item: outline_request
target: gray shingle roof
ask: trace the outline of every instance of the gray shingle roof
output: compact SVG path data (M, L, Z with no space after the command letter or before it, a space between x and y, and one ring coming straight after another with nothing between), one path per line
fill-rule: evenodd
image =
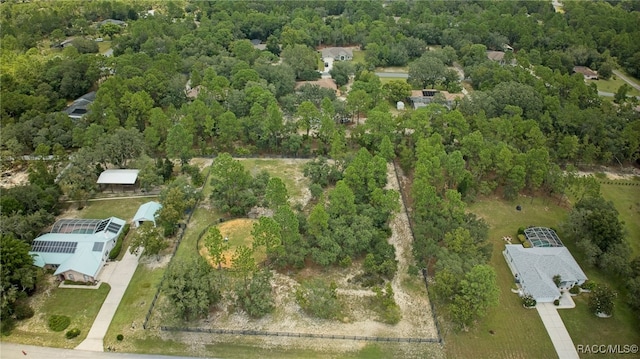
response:
M525 293L530 294L537 300L548 298L559 298L560 292L553 281L554 275L560 275L563 282L574 282L581 285L587 278L582 270L569 251L566 247L547 247L525 248L521 245L506 245L504 255L510 267L519 280Z

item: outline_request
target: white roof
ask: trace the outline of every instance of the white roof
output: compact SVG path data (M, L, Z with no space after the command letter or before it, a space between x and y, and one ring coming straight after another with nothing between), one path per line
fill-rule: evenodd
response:
M560 292L553 280L554 275L560 275L563 282L573 282L581 284L588 279L566 247L545 247L525 248L521 245L506 245L505 252L506 261L511 261L510 266L516 273L525 292L532 295L535 299L550 298L556 298L560 296Z
M101 173L98 179L97 184L126 184L130 185L135 183L137 179L139 171L138 169L108 169Z
M140 206L135 215L132 221L151 221L155 223L155 216L157 211L163 207L160 203L153 201L144 204Z

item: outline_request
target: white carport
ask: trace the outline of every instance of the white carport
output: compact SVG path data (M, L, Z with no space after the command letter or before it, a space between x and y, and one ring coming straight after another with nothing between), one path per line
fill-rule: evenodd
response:
M153 222L155 228L156 224L156 214L163 206L159 203L154 201L150 201L140 206L133 219L133 224L136 228L141 226L143 222Z

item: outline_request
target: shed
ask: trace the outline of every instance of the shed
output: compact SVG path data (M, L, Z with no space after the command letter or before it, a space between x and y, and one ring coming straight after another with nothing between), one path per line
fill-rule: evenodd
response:
M156 225L156 214L163 206L159 203L154 201L150 201L140 206L135 215L133 219L133 223L136 228L141 226L143 222L153 222L154 228Z
M137 182L139 171L138 169L109 169L102 172L97 180L97 184L103 189L108 186L110 186L113 192L113 186L121 186L124 191L128 187L135 189L135 185Z

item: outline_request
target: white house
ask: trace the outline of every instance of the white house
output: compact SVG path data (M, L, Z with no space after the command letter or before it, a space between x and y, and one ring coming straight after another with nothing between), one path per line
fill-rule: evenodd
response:
M90 282L96 281L99 274L125 225L125 221L115 217L104 219L61 219L55 223L50 233L45 234L35 239L32 244L32 250L28 253L34 258L34 265L49 269L55 269L54 275L58 276L62 280L68 280Z
M133 219L133 223L136 228L141 226L143 222L153 222L154 228L156 225L156 214L163 206L159 203L154 201L150 201L140 206L135 215Z
M507 245L503 253L506 261L514 276L516 282L520 284L523 294L529 294L538 302L552 302L561 297L561 289L568 289L575 285L581 285L586 281L587 277L566 247L542 247L524 248L521 244ZM561 279L560 288L555 284L553 278L558 274Z

